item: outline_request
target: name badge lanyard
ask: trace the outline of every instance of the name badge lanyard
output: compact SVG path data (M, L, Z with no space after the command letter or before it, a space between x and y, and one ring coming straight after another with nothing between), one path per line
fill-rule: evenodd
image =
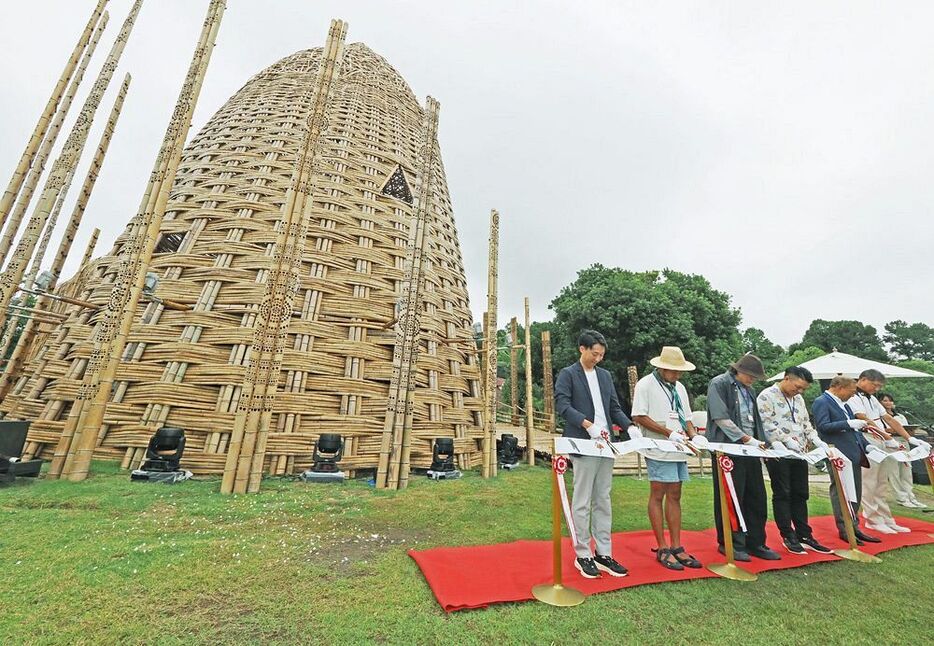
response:
M793 423L797 423L796 420L796 406L794 397L790 401L783 393L783 396L790 410Z
M687 425L687 421L683 413L683 407L680 401L680 398L677 392L676 385L668 387L659 376L657 372L653 372L657 382L662 389L669 402L672 411L677 413L682 430L686 430Z

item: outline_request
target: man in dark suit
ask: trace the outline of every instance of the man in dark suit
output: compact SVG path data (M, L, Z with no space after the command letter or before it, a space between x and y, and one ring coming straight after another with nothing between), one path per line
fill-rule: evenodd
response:
M555 384L555 411L565 419L564 437L579 439L602 439L609 442L614 440L612 424L628 430L632 423L622 410L611 374L606 370L595 366L603 359L607 346L606 339L598 332L586 330L578 337L580 360L561 370ZM572 454L573 478L572 514L577 532L575 565L585 578L598 578L601 570L619 578L629 572L612 558L611 533L611 506L610 497L614 459ZM591 552L591 524L596 548L596 552Z
M862 492L862 466L867 442L860 431L868 422L856 418L846 401L855 395L857 388L855 379L839 376L833 378L828 389L814 401L812 408L814 424L821 439L845 456L851 462L857 500L852 506L852 515L857 543L861 545L865 542L882 542L878 538L865 534L859 529L857 512L859 508ZM843 518L833 477L830 486L830 498L840 539L847 540Z

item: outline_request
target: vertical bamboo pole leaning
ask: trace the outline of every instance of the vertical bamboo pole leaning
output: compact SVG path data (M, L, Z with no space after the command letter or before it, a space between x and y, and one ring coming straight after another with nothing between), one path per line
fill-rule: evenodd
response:
M422 309L425 275L424 267L426 252L426 243L434 195L433 188L435 161L437 156L437 133L440 104L433 97L428 97L423 127L423 140L426 144L422 149L419 161L419 169L416 176L415 220L419 229L413 259L419 258L411 283L414 287L414 297L411 286L405 303L413 303L419 313ZM393 478L394 461L390 461L390 478L400 490L407 487L410 468L411 440L414 417L414 401L416 382L415 375L420 344L421 327L420 315L415 321L414 335L411 339L412 347L408 383L405 391L404 422L402 429L401 451L398 458L398 476Z
M634 366L627 366L627 374L629 389L629 401L631 406L634 399L635 388L639 378L637 368ZM642 455L637 453L636 455L637 463L637 475L638 479L642 479L642 472L643 468L642 463Z
M525 329L524 347L525 355L525 372L526 386L525 390L526 400L526 427L527 461L530 466L534 466L535 462L534 437L534 422L533 418L534 410L532 376L531 339L531 330L529 298L524 297Z
M101 18L86 49L43 141L36 155L9 215L7 227L0 239L0 267L4 264L20 225L35 192L55 142L83 79L86 70L109 19L109 15L106 11Z
M121 112L132 77L127 73L114 103L80 193L50 269L51 279L46 291L50 293L54 291L70 251L101 168ZM23 330L0 378L0 402L5 398L30 347L38 327L31 318ZM79 269L83 269L94 249L100 230L95 228ZM51 299L44 295L39 297L35 306L37 310L44 310L50 306Z
M29 169L41 144L47 133L50 123L68 84L100 18L107 0L99 0L80 37L47 103L14 171L7 188L0 199L0 228L4 225Z
M490 218L488 269L488 293L485 329L486 380L485 387L487 408L484 423L483 449L484 459L482 477L494 477L497 473L495 454L497 395L497 289L498 265L499 213L492 208Z
M249 361L229 442L221 488L222 493L252 493L259 490L265 460L268 431L272 418L272 403L278 390L285 343L292 317L294 296L299 286L305 246L312 214L316 175L321 163L320 139L328 124L328 105L339 77L347 26L343 21L333 20L331 24L319 68L311 89L312 101L296 163L281 211L276 242L273 248L273 266L266 283L265 293L256 318Z
M408 477L408 456L403 454L410 449L414 393L421 328L422 292L424 285L424 272L425 244L431 200L432 182L439 103L429 96L423 123L425 146L419 154L414 212L408 235L405 273L401 287L401 309L396 326L391 376L376 476L376 487L394 489L406 486ZM405 462L405 485L400 481ZM408 428L408 446L405 445Z
M510 364L510 390L511 412L510 423L514 426L519 426L518 385L518 323L516 317L511 317L509 330L511 341L509 342Z
M18 289L28 264L33 255L41 233L57 201L68 185L82 154L98 107L109 85L142 4L142 0L136 0L123 24L74 125L59 157L52 166L41 196L5 271L0 276L0 326L5 322L10 301Z
M547 417L548 432L552 433L556 431L556 422L554 404L554 394L550 332L549 330L542 330L543 390L544 403L545 413Z
M135 314L176 173L193 113L208 65L225 5L225 0L211 0L199 40L159 155L165 172L155 174L147 190L149 197L146 209L137 220L139 231L144 235L134 238L128 259L121 266L111 299L104 313L96 344L79 393L68 419L52 465L74 482L86 478L117 370ZM68 447L60 446L67 440Z

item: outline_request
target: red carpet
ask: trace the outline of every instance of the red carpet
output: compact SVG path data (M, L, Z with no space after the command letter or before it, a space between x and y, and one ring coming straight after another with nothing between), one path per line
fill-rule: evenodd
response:
M551 581L551 541L521 541L505 544L431 549L423 551L409 550L409 554L418 564L442 608L447 612L482 607L495 603L531 600L531 586ZM573 549L568 538L563 539L564 581L587 595L646 584L714 577L718 576L705 568L670 571L656 563L651 548L655 546L651 530L613 533L614 558L630 569L628 577L616 578L605 574L599 579L584 579L573 566ZM798 567L817 562L843 560L834 555L818 554L810 551L805 555L793 555L784 550L774 524L770 522L767 530L770 547L782 553L781 561L765 561L753 558L752 562L738 564L743 568L756 572ZM934 543L934 523L899 517L896 522L911 529L911 533L879 535L883 543L865 545L861 550L873 554L901 547ZM724 557L716 552L716 533L712 528L704 531L684 531L682 536L686 549L705 565L723 561ZM831 515L809 519L816 538L832 549L848 546L838 539Z

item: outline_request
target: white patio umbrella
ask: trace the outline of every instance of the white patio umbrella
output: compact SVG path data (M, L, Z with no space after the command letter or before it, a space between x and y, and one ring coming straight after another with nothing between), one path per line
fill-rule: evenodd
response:
M930 374L862 358L834 350L829 353L806 362L800 365L812 373L815 379L831 379L836 376L841 375L856 378L863 371L869 369L875 369L879 371L887 378L911 378L934 377ZM768 380L775 381L783 379L784 373L779 373Z

